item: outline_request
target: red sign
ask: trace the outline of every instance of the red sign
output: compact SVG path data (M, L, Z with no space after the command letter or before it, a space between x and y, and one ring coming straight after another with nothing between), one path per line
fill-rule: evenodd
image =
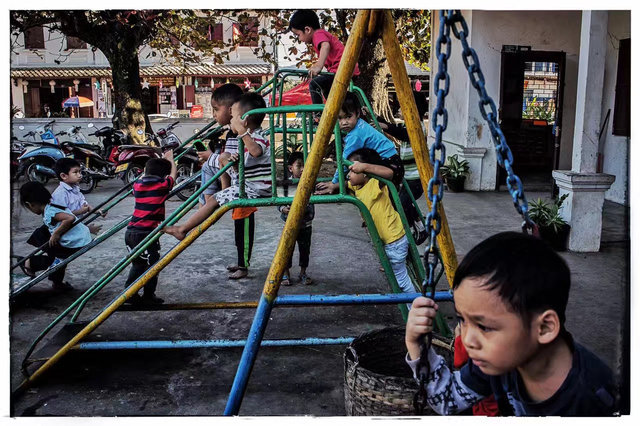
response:
M204 113L203 106L201 105L195 105L191 107L190 117L193 118L202 118L204 117Z

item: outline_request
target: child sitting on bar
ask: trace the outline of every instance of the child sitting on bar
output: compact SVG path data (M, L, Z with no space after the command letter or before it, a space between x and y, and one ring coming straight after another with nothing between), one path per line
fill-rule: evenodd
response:
M401 183L404 175L404 167L393 142L367 123L361 117L361 107L355 93L348 91L338 116L338 120L341 132L344 136L343 158L348 158L351 153L360 148L369 148L377 152L382 160L382 165L390 169L392 173L391 179L396 186ZM339 175L342 171L336 170L332 182L322 182L317 184L315 194L319 195L339 192Z
M242 115L253 109L266 108L265 100L257 93L251 92L242 95L232 106L230 124L232 131L238 134L244 143L245 191L247 198L251 199L271 196L271 169L269 140L264 139L260 126L265 116L264 113L248 115L244 120ZM240 187L238 182L218 192L208 199L204 205L183 224L165 228L165 232L181 240L185 238L187 233L206 219L219 207L231 201L239 199ZM230 161L238 161L238 154L222 153L219 158L219 165L221 169Z
M408 274L406 264L409 246L400 215L393 207L387 186L376 179L369 177L364 173L371 173L386 179L390 179L394 176L392 169L388 168L375 150L368 148L361 148L349 154L348 160L353 161L353 165L349 166L348 181L348 187L355 193L355 197L362 201L370 212L379 235L384 244L384 248L399 286L404 293L411 293L416 291Z

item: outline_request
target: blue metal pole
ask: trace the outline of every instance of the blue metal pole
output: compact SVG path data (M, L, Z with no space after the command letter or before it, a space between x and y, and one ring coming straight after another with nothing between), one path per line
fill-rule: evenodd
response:
M237 415L244 395L257 353L269 319L273 304L273 300L269 301L266 295L262 294L254 317L247 341L242 354L238 368L227 403L225 408L224 415Z
M73 347L74 350L121 350L144 349L173 349L196 348L227 348L244 347L248 340L228 340L218 339L216 340L190 340L172 341L168 340L154 341L120 341L88 342L80 343ZM340 337L336 338L314 338L292 339L264 340L260 346L265 347L302 346L329 345L337 345L348 344L352 342L355 337Z
M371 294L363 295L286 295L277 297L274 302L274 306L301 305L343 305L366 304L381 304L410 303L416 298L421 296L421 293L414 293ZM452 301L452 294L448 291L436 292L434 301Z

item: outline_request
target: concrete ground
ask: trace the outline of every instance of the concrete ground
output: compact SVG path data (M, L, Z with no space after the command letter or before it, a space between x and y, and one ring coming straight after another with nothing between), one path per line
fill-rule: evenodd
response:
M91 351L70 353L21 396L11 401L12 416L217 416L223 413L242 349L189 349L183 350ZM628 209L612 203L605 203L602 250L598 253L562 253L573 273L573 286L567 314L567 325L575 338L600 355L617 374L621 374L625 290L629 283L629 254ZM239 414L245 416L288 415L345 416L343 356L345 345L260 349ZM157 294L168 302L258 301L283 226L275 207L261 208L256 215L257 232L249 278L237 281L228 281L225 266L235 262L232 220L228 214L161 273ZM373 249L354 205L317 205L313 229L311 264L308 270L315 283L311 286L282 287L279 294L317 294L384 293L388 288ZM53 293L47 280L30 289L10 306L10 347L11 389L15 389L23 379L19 368L25 352L37 335L85 290L126 254L123 230L67 267L67 278L77 289L68 293ZM254 313L252 309L155 312L116 312L90 336L89 340L214 339L246 339ZM368 306L274 308L266 332L265 339L354 336L367 331L403 323L396 305ZM444 202L457 253L461 256L483 239L499 231L518 230L521 222L507 192L479 193L445 193ZM19 206L15 184L13 189L11 235L13 253L24 254L32 250L24 241L41 219ZM126 277L123 273L97 295L82 314L80 320L89 320L121 291ZM125 200L100 221L106 229L132 213L132 199ZM95 205L120 187L121 181L105 182L86 198ZM166 234L161 239L163 254L177 242ZM169 213L180 204L175 198L167 203ZM527 193L529 201L546 194ZM298 269L294 266L291 274L296 278Z

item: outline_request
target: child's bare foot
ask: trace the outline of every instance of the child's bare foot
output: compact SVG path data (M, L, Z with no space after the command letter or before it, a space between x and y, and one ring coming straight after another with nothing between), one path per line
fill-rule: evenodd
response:
M286 275L283 275L281 281L281 285L286 286L291 286L292 284L290 280L288 275L284 274Z
M179 240L183 240L186 236L186 232L184 231L183 230L181 226L170 226L165 228L164 227L164 232L173 236Z
M229 274L228 278L231 279L235 280L247 277L248 273L248 271L246 268L242 268L238 267L239 268L235 270L235 272Z

